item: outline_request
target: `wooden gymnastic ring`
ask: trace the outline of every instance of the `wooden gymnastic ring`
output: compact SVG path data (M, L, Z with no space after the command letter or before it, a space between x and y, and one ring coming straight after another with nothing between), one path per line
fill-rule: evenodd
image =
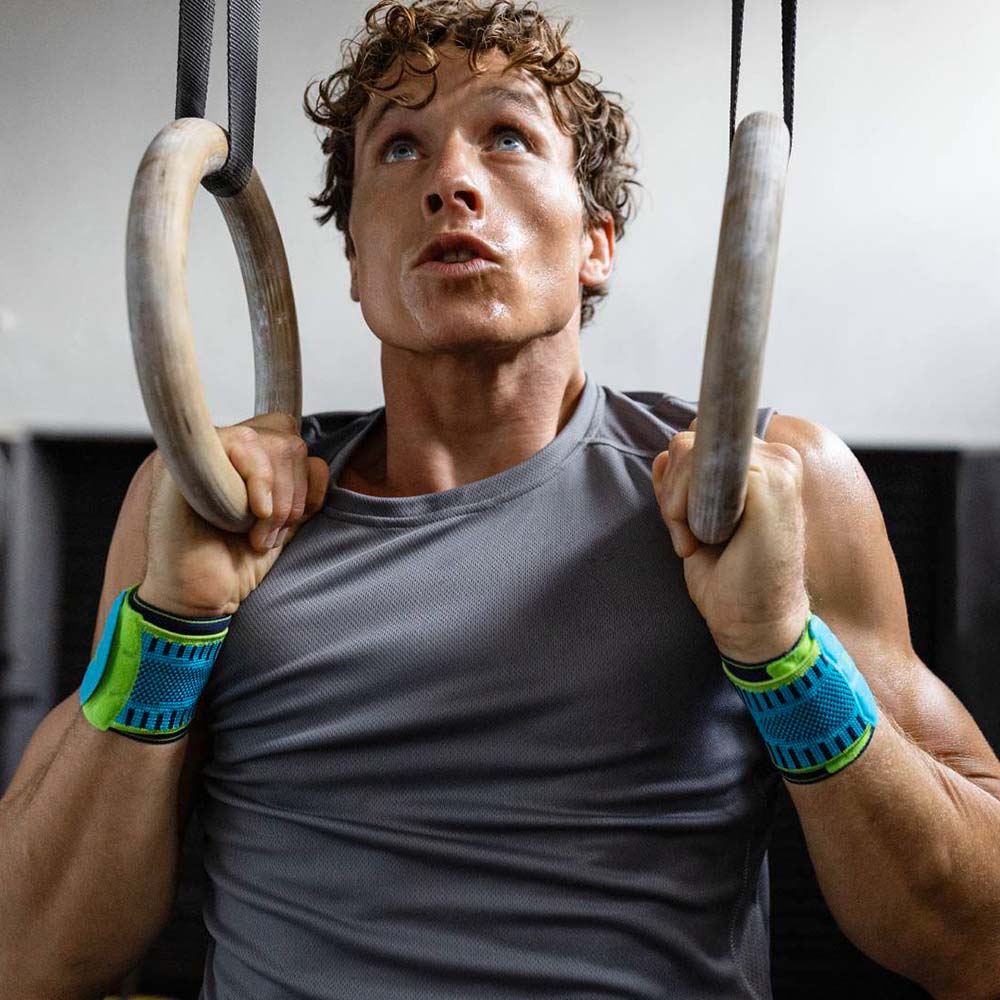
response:
M755 428L778 245L790 142L786 126L778 115L756 111L741 120L732 145L704 357L688 499L688 523L694 535L706 545L728 541L737 527L745 505L748 469Z
M126 254L128 312L135 361L143 399L157 445L182 494L203 518L225 531L246 532L254 522L243 479L228 460L207 408L195 356L185 276L190 215L201 177L220 169L228 154L227 136L219 126L201 118L183 118L166 125L149 145L137 171L129 209ZM255 415L281 411L301 420L301 364L295 307L286 257L274 214L255 168L245 189L235 197L217 199L235 246L247 295L253 338L255 377Z

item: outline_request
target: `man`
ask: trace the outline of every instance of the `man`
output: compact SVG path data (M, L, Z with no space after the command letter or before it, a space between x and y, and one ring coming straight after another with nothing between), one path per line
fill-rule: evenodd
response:
M627 133L619 109L579 82L559 35L530 7L460 3L380 4L366 16L368 36L345 76L378 72L370 92L323 90L312 115L330 129L326 206L348 238L352 295L381 344L385 407L366 414L320 413L296 428L278 414L219 432L259 518L246 540L220 534L195 517L155 458L136 475L112 543L99 623L112 673L122 661L113 598L138 583L132 613L207 650L236 609L187 740L143 744L149 727L94 715L107 681L91 677L39 727L4 802L4 886L16 903L3 927L23 996L68 996L126 971L169 916L178 844L197 781L211 891L204 918L212 938L202 997L768 997L766 840L781 763L825 896L844 931L868 954L946 998L995 997L1000 990L1000 766L967 711L912 653L900 580L873 492L851 452L834 434L805 420L761 411L742 522L727 545L699 546L685 523L694 408L664 393L618 393L594 383L580 368L578 331L609 276L621 231ZM751 674L812 642L870 715L847 760L780 762L764 744ZM595 148L618 180L594 197ZM34 881L17 877L16 857L34 864ZM478 74L467 56L479 44Z

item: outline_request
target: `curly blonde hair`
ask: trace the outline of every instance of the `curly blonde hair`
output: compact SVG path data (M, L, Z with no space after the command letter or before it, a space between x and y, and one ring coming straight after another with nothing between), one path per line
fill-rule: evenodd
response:
M320 226L332 220L345 237L345 254L350 258L356 252L347 228L352 198L356 127L371 95L377 93L407 108L418 109L427 106L436 94L439 57L433 49L445 40L467 50L470 70L479 73L479 57L488 50L497 49L509 57L509 65L530 71L544 86L557 125L574 140L576 177L584 209L585 230L611 217L616 240L622 240L626 221L634 214L635 165L629 158L630 127L624 108L609 97L620 93L602 90L584 79L578 56L562 39L571 22L555 26L540 13L534 0L519 5L512 0L494 0L484 7L476 0L415 0L408 6L393 0L380 0L365 14L365 27L342 45L343 67L324 80L310 82L303 99L306 116L327 131L321 146L326 157L324 189L310 201L323 211L316 218ZM423 101L407 103L388 94L407 72L434 76L430 93ZM607 284L581 289L581 328L592 319L596 302L608 294ZM400 71L394 82L381 87L376 85L398 58ZM314 86L317 91L314 101L309 97Z

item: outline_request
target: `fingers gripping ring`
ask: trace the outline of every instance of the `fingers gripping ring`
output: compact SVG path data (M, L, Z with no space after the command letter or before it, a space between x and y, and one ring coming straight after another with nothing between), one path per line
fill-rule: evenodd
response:
M168 124L153 140L140 163L132 193L127 230L126 263L128 310L134 356L144 403L156 442L166 464L185 498L203 518L225 531L246 532L254 522L243 480L226 455L208 411L195 356L185 274L190 217L196 191L203 176L219 169L229 155L226 135L218 125L200 118L182 118ZM237 252L247 296L253 337L255 376L255 413L284 412L301 419L301 365L295 307L286 257L275 217L255 168L245 189L232 198L217 198Z

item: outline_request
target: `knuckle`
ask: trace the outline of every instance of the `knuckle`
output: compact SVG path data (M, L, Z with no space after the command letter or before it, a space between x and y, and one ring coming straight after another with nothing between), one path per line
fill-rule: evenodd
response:
M271 461L285 457L285 452L284 439L282 435L276 433L272 430L268 429L261 432L259 436L260 443Z
M798 450L791 445L784 443L774 443L771 447L776 455L793 467L801 467L801 456Z
M268 437L269 445L274 455L282 459L287 459L291 453L290 437L282 432L271 432Z
M796 483L800 482L802 478L803 468L801 457L793 448L790 454L784 454L782 457L782 464L785 475L791 480Z
M234 426L248 428L252 430L258 429L264 426L261 416L252 416Z
M215 428L221 439L228 443L233 444L250 443L256 439L256 432L253 428L242 424L225 427Z

